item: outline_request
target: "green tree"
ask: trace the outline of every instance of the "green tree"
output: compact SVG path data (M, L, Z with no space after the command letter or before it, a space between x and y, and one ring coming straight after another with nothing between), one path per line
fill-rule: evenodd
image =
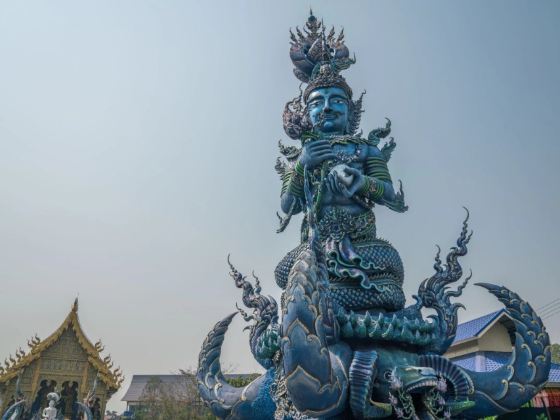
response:
M246 386L258 377L261 375L257 374L251 374L245 377L237 376L234 375L236 374L229 374L226 379L229 384L235 387L244 387Z
M551 354L552 362L555 363L559 363L560 365L560 344L556 343L555 343L551 345Z

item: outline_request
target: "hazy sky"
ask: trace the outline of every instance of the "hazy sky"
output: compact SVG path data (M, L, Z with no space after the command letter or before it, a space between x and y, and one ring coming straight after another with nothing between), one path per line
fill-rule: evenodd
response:
M301 1L53 1L1 1L0 16L0 360L37 332L43 339L59 326L79 293L81 323L92 341L100 337L128 379L109 405L116 408L133 374L168 373L195 366L200 345L214 323L234 310L240 295L227 274L226 256L229 252L240 270L259 274L266 293L280 296L272 277L275 265L298 241L299 218L281 236L276 233L280 183L273 168L279 139L286 139L280 119L284 103L299 92L288 55L288 28L305 23L309 6L328 24L346 28L347 44L359 61L346 75L355 92L367 90L362 125L366 133L390 116L398 146L389 165L394 179L402 179L410 210L403 215L377 209L378 231L400 251L406 268L405 288L408 296L415 292L420 281L431 274L436 242L448 249L459 234L464 205L469 207L474 234L464 266L473 270L473 280L507 285L538 308L560 296L559 222L560 94L560 3L555 1L385 2ZM223 363L243 372L256 370L239 319L226 339ZM463 322L501 307L486 291L471 284L461 299L468 308L460 317ZM545 320L553 341L560 341L560 314Z

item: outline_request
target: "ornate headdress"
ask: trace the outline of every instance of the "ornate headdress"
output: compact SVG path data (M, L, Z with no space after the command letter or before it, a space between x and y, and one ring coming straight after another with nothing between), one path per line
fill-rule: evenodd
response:
M342 29L337 36L333 27L327 35L325 31L325 26L311 13L302 31L296 27L296 35L290 29L291 40L290 57L295 67L294 72L295 76L301 81L308 84L304 92L303 99L306 100L310 92L316 88L336 86L344 90L351 99L353 91L339 73L355 63L355 59L349 58L349 51L344 42L344 33Z
M349 50L344 43L344 33L343 29L337 35L333 27L327 34L324 23L319 21L310 10L310 15L302 30L296 27L295 34L290 30L291 45L290 50L290 57L294 66L293 72L299 80L307 85L300 95L286 104L283 116L285 132L293 139L300 138L302 133L311 129L311 124L306 114L304 105L310 93L317 88L332 87L338 87L345 91L350 101L351 112L348 130L351 135L355 134L359 125L362 109L362 101L363 93L357 101L352 101L352 90L340 72L348 68L356 62L355 58L350 58Z

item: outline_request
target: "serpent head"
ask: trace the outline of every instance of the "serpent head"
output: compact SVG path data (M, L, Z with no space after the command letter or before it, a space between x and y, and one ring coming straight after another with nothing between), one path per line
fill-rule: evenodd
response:
M390 376L391 389L400 389L408 393L417 394L422 393L428 389L436 387L438 384L438 378L434 369L428 367L408 366L396 366L393 370Z

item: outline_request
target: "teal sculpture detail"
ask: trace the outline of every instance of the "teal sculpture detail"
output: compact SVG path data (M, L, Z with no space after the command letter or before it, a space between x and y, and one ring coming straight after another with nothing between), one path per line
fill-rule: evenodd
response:
M286 104L283 117L284 127L289 137L300 142L300 147L279 145L282 156L275 168L282 178L280 232L284 230L294 214L303 213L300 244L285 256L275 270L276 283L283 290L280 308L273 297L262 295L258 277L253 284L228 261L235 285L242 290L243 303L250 311L238 309L245 320L250 322L250 349L266 372L244 388L237 388L227 383L221 371L220 356L224 336L236 312L216 324L205 339L200 353L197 377L200 396L217 417L227 419L366 419L389 418L417 419L475 418L512 412L531 399L545 384L550 370L550 342L542 322L528 303L506 288L484 283L479 284L502 302L515 325L513 351L509 363L493 373L477 373L462 368L442 356L453 342L458 324L457 311L464 306L451 300L460 296L471 275L464 277L459 258L465 255L472 233L468 229L468 210L458 239L442 263L439 250L435 258L434 274L421 283L413 305L405 307L403 264L397 251L389 242L377 236L373 208L380 204L398 212L407 211L402 186L395 190L387 165L396 145L391 135L391 121L364 137L359 130L363 93L357 100L340 72L355 63L344 43L344 35L329 31L311 14L304 28L291 35L290 55L296 77L306 85L298 97ZM425 319L422 314L425 308L436 313Z

